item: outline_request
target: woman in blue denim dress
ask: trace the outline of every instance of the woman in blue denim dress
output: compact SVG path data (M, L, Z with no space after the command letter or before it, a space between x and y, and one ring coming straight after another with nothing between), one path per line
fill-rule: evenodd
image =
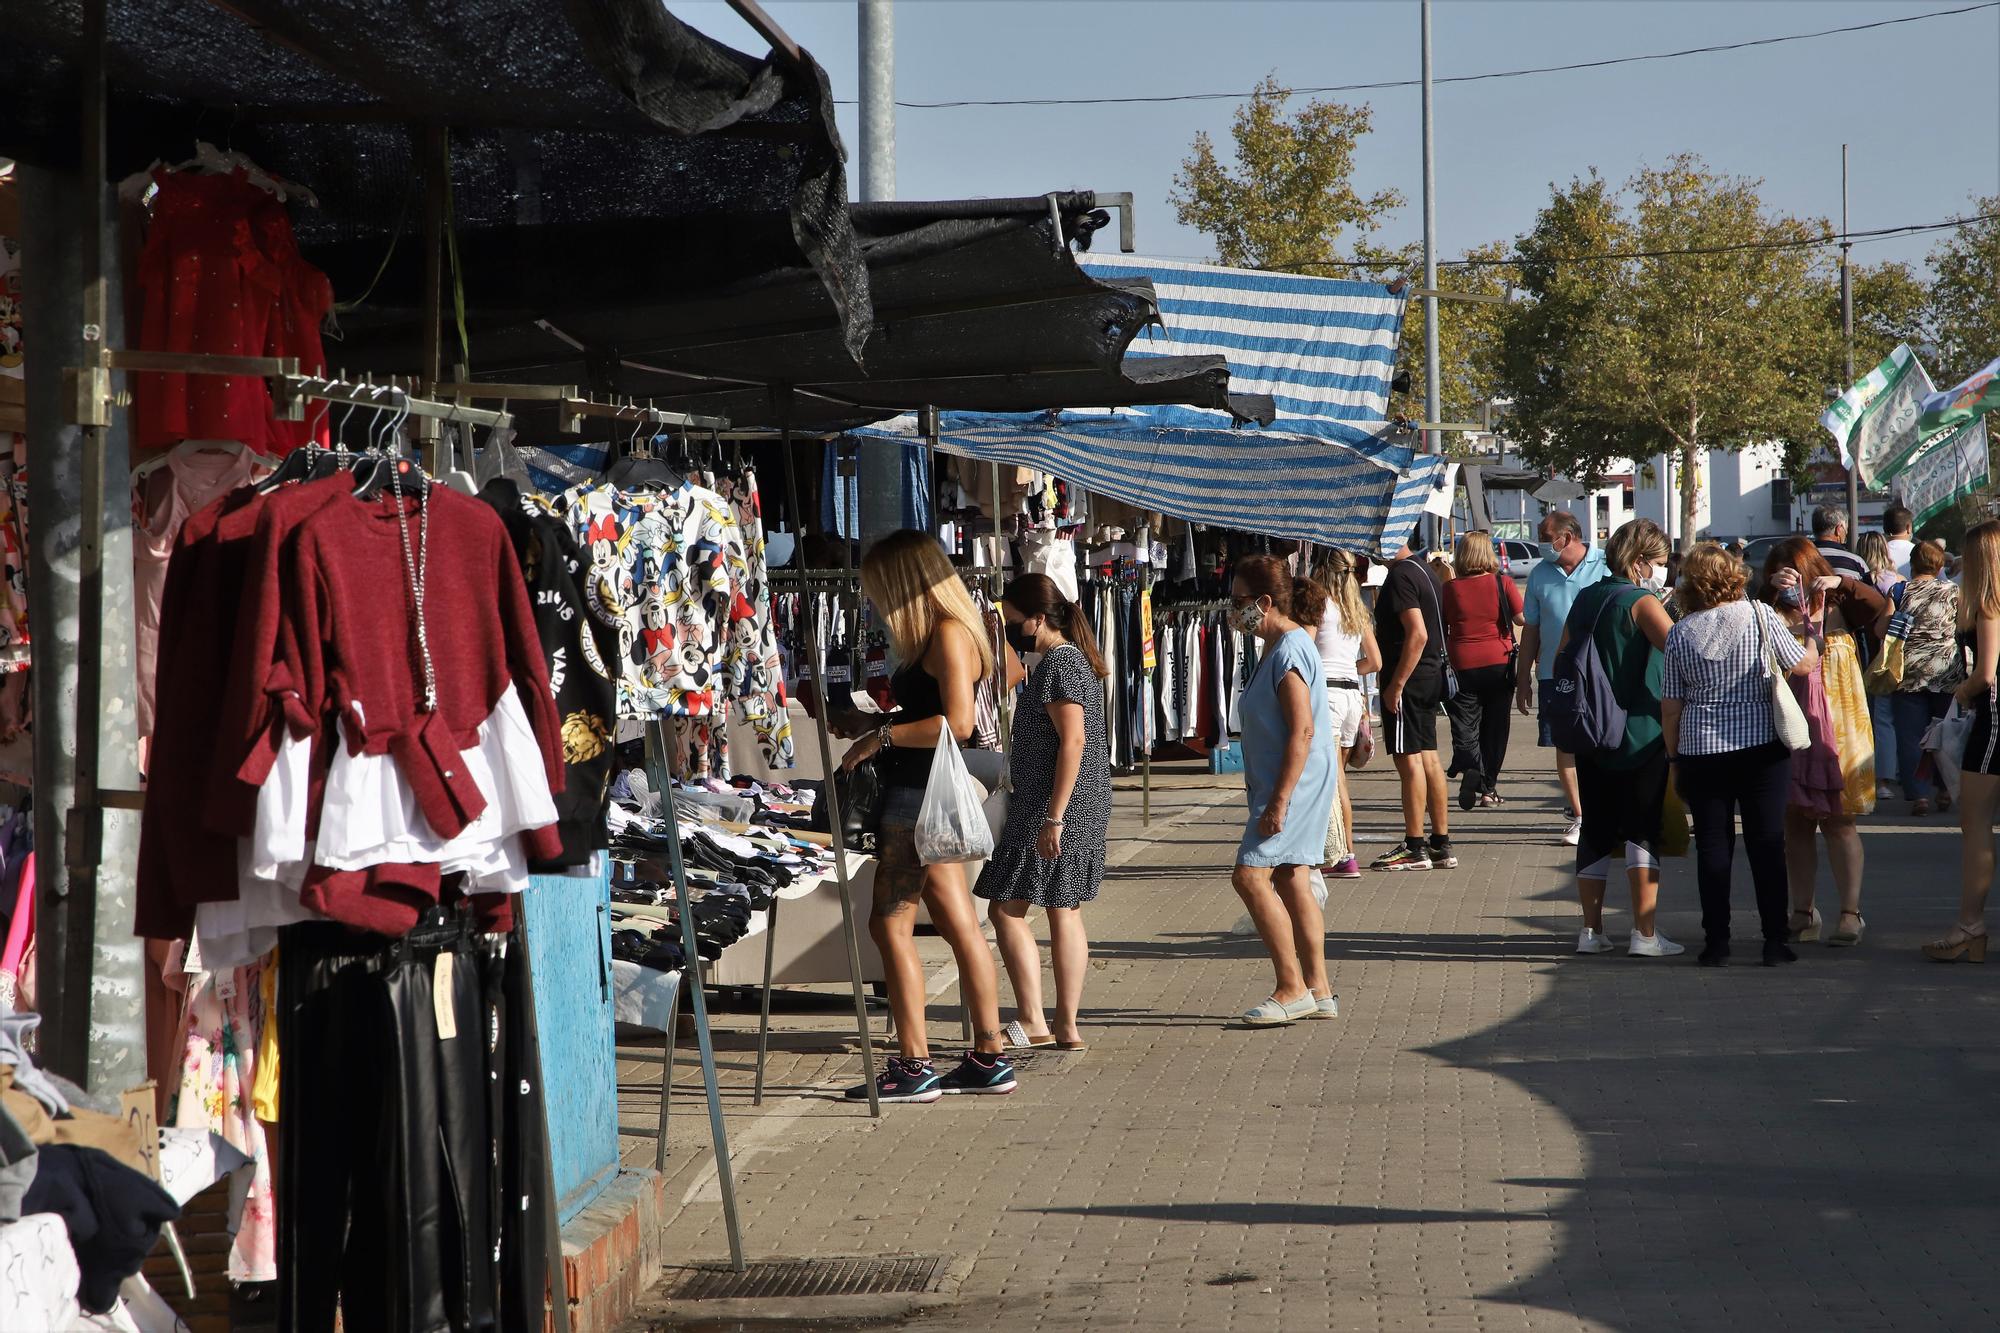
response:
M1260 640L1260 658L1241 695L1240 712L1248 817L1232 880L1272 959L1276 981L1271 996L1243 1014L1244 1023L1257 1027L1286 1025L1300 1018L1335 1018L1339 1012L1325 972L1323 915L1310 877L1323 856L1331 806L1337 792L1333 730L1314 633L1327 604L1327 592L1311 580L1294 578L1281 560L1259 555L1238 563L1232 577L1232 619L1236 627Z

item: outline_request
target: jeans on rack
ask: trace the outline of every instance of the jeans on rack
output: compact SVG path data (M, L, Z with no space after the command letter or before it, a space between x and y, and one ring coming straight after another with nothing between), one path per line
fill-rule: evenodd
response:
M1115 767L1130 768L1136 763L1138 750L1143 743L1142 731L1145 725L1143 666L1139 597L1137 587L1125 586L1116 590L1114 630L1117 636L1121 670L1113 679L1117 683L1119 720L1111 761Z

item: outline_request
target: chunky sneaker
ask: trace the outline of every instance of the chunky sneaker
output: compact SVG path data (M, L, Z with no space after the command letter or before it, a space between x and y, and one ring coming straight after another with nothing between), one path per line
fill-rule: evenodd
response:
M1432 869L1456 869L1460 863L1452 851L1449 840L1433 838L1428 845L1427 852Z
M931 1103L945 1095L942 1080L929 1061L918 1060L898 1056L890 1058L875 1082L879 1102ZM848 1101L865 1101L868 1097L868 1086L864 1084L847 1090L844 1095Z
M1361 874L1356 857L1350 856L1338 862L1326 873L1328 878L1337 879L1358 879Z
M1563 845L1574 847L1579 845L1581 832L1581 817L1574 817L1568 823L1561 840Z
M941 1079L938 1085L942 1093L957 1095L1005 1095L1014 1091L1017 1085L1013 1065L1002 1055L983 1056L970 1051L958 1068Z
M1598 931L1585 927L1579 933L1575 948L1576 954L1600 954L1612 952L1615 948L1611 941Z
M1427 871L1431 869L1431 862L1427 849L1401 844L1376 859L1371 865L1371 869L1377 871Z
M1635 930L1630 933L1628 955L1634 957L1671 957L1685 952L1684 947L1668 939L1663 932L1656 931L1652 936L1645 936Z

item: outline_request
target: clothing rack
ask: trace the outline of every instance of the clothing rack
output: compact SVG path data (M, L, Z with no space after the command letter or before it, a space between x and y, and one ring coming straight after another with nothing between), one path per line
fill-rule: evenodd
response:
M102 622L105 454L112 409L130 404L129 395L112 393L111 371L258 376L268 381L275 411L283 419L304 421L306 402L347 403L429 420L504 428L511 425L511 415L419 396L393 379L385 385L301 374L296 358L234 357L193 353L165 353L102 348L82 366L65 371L66 403L85 440L81 539L84 555L79 601L80 623L92 627ZM92 705L101 688L101 653L79 653L77 666L76 777L65 852L69 892L94 905L103 858L104 811L144 809L145 790L100 787L96 781L101 755L101 719ZM538 1066L525 1151L534 1159L546 1232L543 1261L553 1333L569 1333L570 1321L562 1259L560 1222L545 1087ZM524 971L523 1021L539 1067L539 1026L531 974ZM86 285L86 309L107 298L101 279ZM515 926L524 969L529 966L525 918ZM738 1271L743 1267L734 1232L732 1194L732 1251ZM84 231L93 247L100 234L92 219ZM725 1176L727 1182L726 1152L719 1152Z

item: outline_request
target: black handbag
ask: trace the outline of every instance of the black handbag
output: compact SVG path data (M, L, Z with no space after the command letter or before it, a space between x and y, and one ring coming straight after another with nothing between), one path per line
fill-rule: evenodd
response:
M871 757L850 769L837 770L833 780L840 807L842 839L848 849L870 852L875 850L883 806L884 788L875 757Z
M1495 578L1496 610L1501 637L1508 643L1508 649L1503 676L1505 687L1510 690L1515 689L1518 682L1518 667L1519 643L1507 612L1507 606L1504 590L1499 581L1507 576L1496 572L1491 576Z

